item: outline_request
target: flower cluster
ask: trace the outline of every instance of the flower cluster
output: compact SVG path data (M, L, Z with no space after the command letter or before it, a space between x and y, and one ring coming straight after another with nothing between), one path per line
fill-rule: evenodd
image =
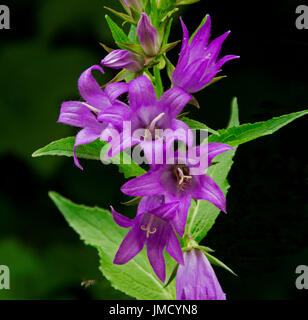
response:
M162 57L166 57L161 32L152 24L149 16L145 13L142 1L121 1L131 16L139 18L137 26L138 52L121 49L110 52L101 62L103 67L129 70L131 78L122 83L120 78L102 87L93 76L94 72L105 73L100 65L92 66L81 74L78 85L81 96L84 101L63 102L58 122L81 128L76 137L74 149L74 162L81 169L76 152L78 146L92 142L98 139L108 142L110 147L107 157L112 157L129 148L139 147L143 152L150 167L147 173L124 184L121 189L125 195L142 198L138 205L136 216L132 221L111 208L114 220L121 227L130 229L120 246L114 258L114 264L124 264L131 260L146 246L149 261L156 275L164 283L166 279L164 249L179 265L176 282L178 299L226 299L210 264L202 252L196 247L182 250L179 238L184 238L188 212L192 199L202 199L210 202L222 211L226 213L226 198L214 180L204 172L212 165L212 160L218 155L232 149L229 145L218 143L211 143L194 146L193 133L187 124L183 122L179 116L187 104L196 99L191 94L200 90L213 81L223 64L238 57L231 55L218 59L222 44L230 32L228 32L209 43L211 20L209 15L203 25L190 41L186 26L182 20L183 36L182 46L178 62L171 77L171 88L157 95L157 81L148 68L157 66ZM128 123L131 130L125 130ZM186 148L177 147L182 143Z

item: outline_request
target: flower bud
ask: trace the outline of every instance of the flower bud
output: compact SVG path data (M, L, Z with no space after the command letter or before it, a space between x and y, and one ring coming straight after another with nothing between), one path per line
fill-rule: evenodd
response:
M130 51L124 50L114 50L105 57L101 62L102 65L110 68L117 69L125 69L129 70L133 72L139 72L143 70L144 64L144 58Z
M142 12L144 8L143 5L142 0L121 0L121 1L125 7L126 6L128 9L132 8L139 12Z
M146 13L142 13L142 14L137 27L137 31L140 43L143 49L145 54L150 57L156 56L158 53L160 49L160 43L158 33L156 29L150 24L150 20Z

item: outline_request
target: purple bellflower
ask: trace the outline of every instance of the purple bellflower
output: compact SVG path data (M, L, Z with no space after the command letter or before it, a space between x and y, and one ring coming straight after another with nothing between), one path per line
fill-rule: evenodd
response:
M194 93L199 91L212 81L216 74L220 72L223 65L228 61L239 58L239 56L231 55L225 56L217 61L217 59L224 41L230 33L230 30L209 43L211 24L211 19L208 14L205 24L201 27L193 38L191 42L189 40L189 32L181 18L181 22L183 31L183 40L179 60L172 77L172 82L174 86L178 86L184 88L187 92Z
M145 54L150 57L156 56L158 53L160 49L160 42L159 38L158 33L154 26L151 25L150 20L147 14L146 13L142 13L141 17L138 23L137 30L138 37L141 45Z
M196 249L192 249L189 251L184 252L184 265L180 265L177 272L176 281L176 296L177 300L226 300L226 296L221 287L210 263L202 251Z
M165 204L163 197L144 197L139 204L136 218L132 220L118 213L111 207L114 220L120 226L126 228L131 228L122 242L117 252L113 263L121 265L126 263L137 255L143 248L145 244L147 247L147 254L151 265L158 278L165 283L166 272L165 271L165 263L163 253L165 246L167 252L180 264L184 263L182 250L178 239L174 231L170 222L173 218L176 210L178 206L177 202Z
M62 123L77 127L82 128L76 136L74 147L74 159L75 165L81 169L83 169L78 160L76 153L77 146L90 143L99 138L102 132L109 125L103 123L97 119L98 114L108 107L114 106L117 107L123 103L117 100L117 98L124 93L128 91L128 85L125 83L114 83L106 86L105 91L104 92L92 75L92 70L97 70L104 74L102 67L94 65L82 73L79 79L78 84L79 91L82 97L86 101L69 101L62 104L58 121Z
M141 76L129 82L129 103L130 107L124 104L113 106L104 110L98 117L99 120L112 124L116 131L111 132L107 129L102 134L101 139L110 142L111 148L107 156L114 156L125 149L140 144L149 163L163 163L163 145L164 141L171 142L175 140L180 140L188 145L192 144L193 140L192 132L186 124L175 118L193 97L180 87L172 88L165 92L159 100L157 100L156 93L150 80L145 76ZM123 122L130 124L130 130L125 130ZM110 140L111 137L119 133L119 138Z
M181 237L184 235L188 211L191 203L191 198L207 200L226 213L226 203L225 196L212 178L204 173L206 169L210 166L214 157L233 148L228 145L219 143L210 143L193 148L186 153L176 151L171 157L166 160L165 164L155 166L147 173L141 176L131 180L124 184L121 189L123 193L132 196L153 196L164 195L166 203L177 201L180 202L177 212L172 222L176 231Z
M126 50L114 50L105 57L101 62L102 66L109 67L115 69L126 69L128 70L136 73L142 71L144 67L144 61L143 57L130 51Z

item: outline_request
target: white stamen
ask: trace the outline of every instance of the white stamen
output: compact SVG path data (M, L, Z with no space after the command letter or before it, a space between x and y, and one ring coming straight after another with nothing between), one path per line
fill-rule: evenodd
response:
M84 102L81 103L92 111L98 114L99 112L100 114L100 110Z

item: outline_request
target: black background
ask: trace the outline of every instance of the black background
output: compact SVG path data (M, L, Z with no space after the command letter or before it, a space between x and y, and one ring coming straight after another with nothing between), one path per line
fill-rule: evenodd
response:
M126 199L118 189L125 181L115 167L104 167L99 162L83 161L84 173L74 166L71 158L31 159L32 152L51 141L77 133L75 129L56 123L61 102L79 97L77 87L77 80L82 71L91 65L98 64L105 54L97 42L101 41L113 47L111 36L104 20L104 5L119 7L117 1L50 0L38 1L4 1L11 9L11 30L0 30L0 115L1 123L0 162L1 173L0 196L0 264L10 265L12 275L12 290L0 293L0 298L15 299L74 299L78 298L125 299L124 295L111 288L98 271L98 260L95 250L84 245L69 227L47 196L48 190L55 190L76 202L108 208L111 203L124 210L118 203ZM228 196L228 214L219 216L215 225L203 242L217 251L215 255L237 272L238 278L216 267L217 274L228 299L301 299L308 296L304 290L297 290L295 286L295 267L308 263L307 234L307 181L306 137L307 119L302 117L273 135L239 146L229 180L231 187ZM200 112L191 108L191 116L216 129L227 126L231 97L238 96L241 123L260 121L276 116L305 109L308 104L308 30L297 30L295 8L306 1L203 1L181 9L180 13L192 33L207 12L212 18L212 39L228 30L233 31L224 44L222 53L240 55L241 59L227 63L222 70L229 77L197 94L201 107ZM85 291L79 284L84 279L97 279L97 285ZM176 41L183 36L178 22L173 29L170 40ZM168 57L176 63L178 48ZM107 70L105 78L109 80L114 73ZM132 216L132 209L126 210Z

